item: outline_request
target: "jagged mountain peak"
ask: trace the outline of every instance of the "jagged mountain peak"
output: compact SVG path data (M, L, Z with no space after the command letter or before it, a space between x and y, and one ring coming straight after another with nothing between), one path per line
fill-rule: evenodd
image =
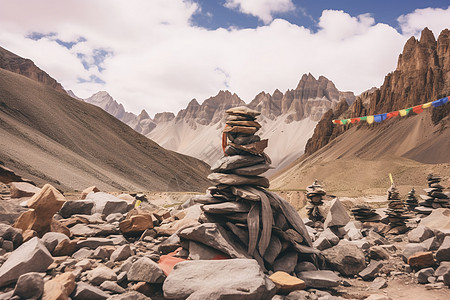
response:
M149 119L151 119L149 115L148 114L145 109L142 109L142 110L138 116L137 118L140 120Z
M157 124L164 122L168 122L174 119L175 117L174 113L170 112L161 112L163 113L158 113L154 115L153 121Z

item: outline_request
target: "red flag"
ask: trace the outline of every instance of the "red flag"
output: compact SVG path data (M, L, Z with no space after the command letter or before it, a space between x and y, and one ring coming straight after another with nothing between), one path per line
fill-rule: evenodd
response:
M418 106L414 106L412 110L417 114L422 113L420 112L424 112L423 111L422 105L416 105Z

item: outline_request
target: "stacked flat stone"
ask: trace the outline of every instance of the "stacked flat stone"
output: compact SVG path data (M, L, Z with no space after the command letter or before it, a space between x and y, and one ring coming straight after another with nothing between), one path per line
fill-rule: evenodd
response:
M397 228L397 232L400 233L406 231L406 222L411 216L407 215L407 211L406 211L404 203L400 198L398 190L393 183L387 192L388 196L388 210L386 211L388 218L390 228Z
M308 203L306 208L307 210L308 218L314 222L314 223L319 222L324 222L324 217L322 213L320 208L323 204L323 198L326 194L325 190L322 187L318 182L317 178L311 185L306 188L307 193L306 195L308 199Z
M408 197L406 201L407 206L410 211L414 211L415 208L419 205L418 202L417 197L415 195L415 190L413 187L409 193L408 192Z
M183 230L178 233L181 239L190 243L183 243L191 255L195 249L198 254L198 243L204 250L215 251L216 255L234 258L255 258L264 270L283 270L287 260L290 267L296 265L298 261L305 259L314 261L312 256L319 252L312 247L312 241L302 220L294 208L286 201L274 193L265 190L269 185L269 179L260 175L270 168L270 158L263 152L267 145L267 140L262 140L255 134L261 126L255 119L260 113L245 107L236 107L225 111L228 115L223 133L222 145L224 149L225 156L212 165L211 169L212 173L207 178L216 184L208 189L206 195L194 197L194 201L202 204L202 215L199 220L201 224L195 227L191 227ZM206 259L204 255L196 255L197 259ZM192 242L196 244L196 249L191 247Z
M363 205L358 205L351 209L351 211L355 219L356 220L362 222L377 222L381 220L381 216L376 212L376 210L366 205L362 204Z
M427 195L420 195L423 201L419 203L421 206L432 208L450 208L450 200L448 194L444 193L444 187L440 184L441 180L441 177L432 175L434 174L429 174L427 177L428 188L424 189Z

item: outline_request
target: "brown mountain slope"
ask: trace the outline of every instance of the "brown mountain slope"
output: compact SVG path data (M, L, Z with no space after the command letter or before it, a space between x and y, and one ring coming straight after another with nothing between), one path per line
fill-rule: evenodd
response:
M39 68L29 59L23 58L1 47L0 48L0 68L8 70L25 76L31 79L42 83L55 89L60 91L64 91L63 87L53 78L44 71Z
M412 117L384 121L384 125L373 128L367 126L351 128L312 155L300 158L271 180L271 188L278 189L303 189L317 179L324 184L329 193L344 196L354 196L374 194L384 194L389 186L388 174L392 173L395 182L400 188L400 192L404 195L413 187L425 187L427 174L434 173L443 176L443 183L445 187L450 187L450 123L447 116L439 126L434 126L431 119L431 112L427 111Z
M208 185L206 178L208 166L199 160L163 149L154 142L136 132L109 114L97 107L72 98L66 94L20 75L0 69L0 161L20 175L41 184L49 182L64 190L80 190L91 185L95 185L104 190L145 190L150 191L183 190L187 191L202 190Z

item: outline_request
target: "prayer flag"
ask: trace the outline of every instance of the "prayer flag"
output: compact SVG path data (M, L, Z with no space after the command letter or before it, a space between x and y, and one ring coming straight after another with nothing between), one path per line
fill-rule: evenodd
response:
M378 123L386 119L387 114L385 113L383 114L379 114L374 116L374 121Z
M429 102L422 105L423 110L424 109L429 108L432 104L432 102Z
M345 125L347 124L348 119L345 119L341 120L342 124Z
M374 116L367 116L367 122L368 124L372 124L374 121Z
M444 97L446 98L442 98L438 100L433 101L432 104L433 107L438 107L444 105L447 101L448 103L448 97Z
M412 109L414 113L418 114L422 112L423 112L423 110L422 105L416 105L418 106L414 106Z

